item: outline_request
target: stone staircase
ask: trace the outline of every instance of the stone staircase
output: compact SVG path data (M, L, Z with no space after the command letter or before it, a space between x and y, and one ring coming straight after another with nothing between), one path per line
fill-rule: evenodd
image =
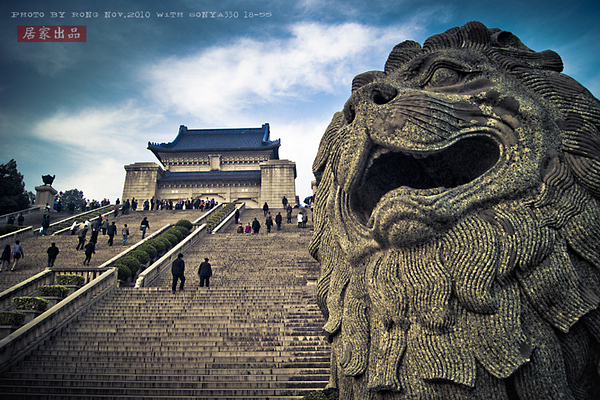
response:
M44 270L47 265L47 250L51 243L55 242L60 251L55 263L56 268L83 267L82 263L85 257L83 250L75 250L79 239L69 233L52 236L46 236L34 235L21 240L25 255L13 273L7 269L0 273L0 292L7 289ZM90 268L95 268L141 240L141 233L139 227L143 217L147 217L151 225L151 229L145 235L149 235L167 224L173 224L182 219L193 221L202 216L203 212L196 210L166 210L156 211L148 211L131 213L127 215L120 214L117 218L109 216L109 222L115 221L118 228L114 240L114 246L107 246L108 236L99 234L96 249L90 264ZM130 235L124 247L122 244L121 231L125 223L130 229ZM0 242L0 249L3 249L5 244L14 245L13 241ZM86 243L90 240L91 232L87 232ZM85 218L80 218L77 222L82 222ZM52 215L58 221L58 216Z
M325 388L329 372L329 347L321 332L323 320L315 301L314 283L318 275L318 264L308 255L311 228L300 229L284 222L283 230L267 234L264 228L259 235L235 233L235 225L228 228L225 233L205 236L194 250L185 253L186 271L185 290L171 293L171 275L169 269L162 274L154 288L119 288L88 312L0 376L0 399L300 399L308 392ZM209 258L213 268L210 289L200 288L197 267L205 257ZM242 221L256 217L265 225L261 210L245 210Z

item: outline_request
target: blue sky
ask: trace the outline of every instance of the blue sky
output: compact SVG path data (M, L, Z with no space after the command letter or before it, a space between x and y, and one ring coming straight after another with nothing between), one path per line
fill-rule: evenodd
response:
M392 46L408 38L422 43L427 37L473 20L514 33L529 47L538 51L551 49L562 55L566 73L587 87L598 98L600 94L600 32L597 28L600 5L599 1L480 1L286 0L127 0L86 1L82 0L11 0L0 3L0 164L14 158L25 179L26 189L33 191L45 174L57 175L53 185L57 190L80 189L89 199L120 198L125 174L124 165L144 161L158 162L147 148L147 142L168 142L174 139L181 124L191 129L257 127L268 121L272 139L281 138L280 157L297 163L296 191L301 200L310 194L311 166L321 136L335 111L340 110L349 96L352 77L367 70L382 70ZM17 26L86 25L87 41L82 43L18 43ZM137 13L147 18L106 17L107 13ZM160 18L157 13L182 13L183 17ZM53 12L63 12L64 18L51 18Z

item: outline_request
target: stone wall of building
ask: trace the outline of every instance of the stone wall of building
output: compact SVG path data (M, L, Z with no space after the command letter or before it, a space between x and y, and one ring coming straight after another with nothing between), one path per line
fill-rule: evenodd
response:
M123 191L122 200L135 198L142 201L156 196L157 192L157 185L158 179L164 176L164 172L162 168L155 163L149 162L140 162L124 166L126 174Z
M158 164L150 162L140 162L124 166L126 173L122 198L123 200L135 198L140 202L153 198L163 200L183 200L199 198L206 199L214 199L218 202L245 202L247 208L261 208L265 201L272 207L281 207L281 200L284 195L292 205L296 200L295 184L296 167L294 162L287 160L268 160L260 164L261 176L260 180L247 180L221 181L217 180L201 181L180 181L159 183L159 179L165 177L166 173Z
M260 194L260 182L180 182L166 187L159 187L154 198L169 200L202 198L200 199L215 199L218 203L229 202L246 202L246 207L251 208L257 208Z
M256 151L250 152L246 151L242 152L228 151L226 152L212 152L208 153L196 152L184 152L172 154L166 153L162 155L162 162L166 170L172 172L206 172L215 170L222 171L235 171L260 170L260 163L270 160L271 151Z
M296 167L294 162L287 160L270 160L260 164L261 170L261 187L260 206L262 206L266 201L270 208L282 207L281 199L284 195L292 205L295 203L296 195L295 189Z

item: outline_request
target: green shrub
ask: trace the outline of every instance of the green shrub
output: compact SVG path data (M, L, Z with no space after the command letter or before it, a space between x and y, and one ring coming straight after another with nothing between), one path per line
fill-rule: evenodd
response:
M7 224L0 226L0 236L2 236L16 231L20 229L19 227L11 224Z
M13 305L19 310L29 310L46 311L48 304L48 300L37 297L14 297L13 300Z
M50 297L57 297L64 298L69 294L69 289L63 286L59 285L45 285L38 287L39 296Z
M118 274L118 279L124 281L125 281L130 278L132 274L131 271L126 265L122 264L118 261L113 266L118 269L117 270Z
M193 228L193 225L190 221L186 220L180 220L174 225L177 227L182 227L186 228L188 232Z
M136 249L130 253L128 254L132 257L136 258L140 263L141 264L146 264L149 262L149 258L148 254L144 251L142 250Z
M151 241L150 241L143 244L139 247L136 249L146 252L150 259L154 259L157 255L157 251Z
M174 246L179 243L179 239L174 235L170 233L166 233L160 236L163 237L171 242L172 246Z
M165 232L165 236L166 234L170 234L173 235L177 237L178 241L180 241L187 236L180 231L180 230L173 227Z
M235 203L227 203L222 206L219 210L206 221L207 229L207 233L210 233L223 219L232 212L235 207Z
M163 252L165 252L171 249L173 246L169 240L163 237L159 237L155 239L157 240L155 241L162 243L164 247Z
M160 238L154 238L156 239L152 239L151 243L154 247L156 250L157 255L162 254L165 252L165 243L162 243L164 242L158 239Z
M181 235L181 240L182 240L187 236L189 235L189 230L184 227L180 226L176 226L172 228L171 229L175 232L179 232Z
M17 326L22 325L26 317L26 313L11 311L0 311L0 325L10 325Z
M128 267L128 268L133 276L134 275L140 267L140 263L138 259L132 256L128 255L119 259L118 262Z
M55 280L56 284L61 285L76 286L80 286L80 287L84 285L85 281L84 277L78 275L70 274L65 274L63 275L56 275Z

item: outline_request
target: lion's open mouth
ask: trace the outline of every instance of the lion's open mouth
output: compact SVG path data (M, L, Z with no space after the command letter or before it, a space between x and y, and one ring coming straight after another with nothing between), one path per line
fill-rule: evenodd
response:
M362 183L354 192L352 198L352 210L364 218L364 222L368 221L379 200L387 193L401 187L406 187L417 190L438 188L444 190L458 187L467 184L482 175L498 162L500 155L499 144L489 137L478 136L465 138L440 151L412 153L380 148L373 153L372 159L363 176Z

